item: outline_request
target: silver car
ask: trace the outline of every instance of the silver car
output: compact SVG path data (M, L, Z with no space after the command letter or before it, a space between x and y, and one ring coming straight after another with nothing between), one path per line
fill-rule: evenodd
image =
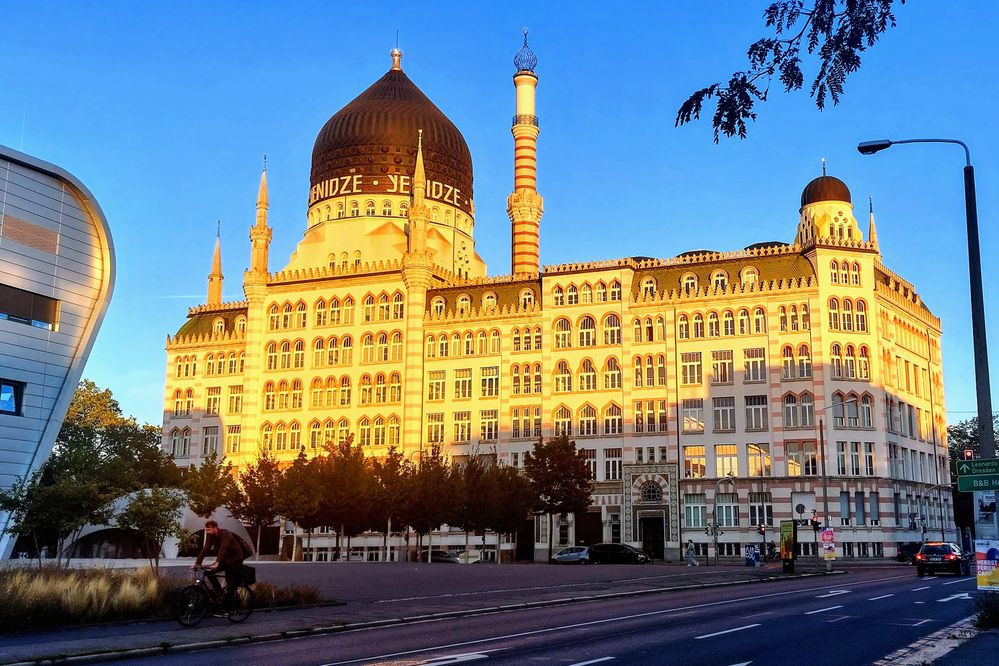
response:
M561 550L553 555L549 562L559 564L582 564L587 562L588 556L588 547L584 546L573 546Z

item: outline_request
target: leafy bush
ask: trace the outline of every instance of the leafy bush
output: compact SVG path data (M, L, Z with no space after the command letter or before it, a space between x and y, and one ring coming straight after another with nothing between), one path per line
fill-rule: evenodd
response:
M174 592L189 583L185 580L166 576L159 577L149 569L136 570L82 569L72 570L51 567L38 569L0 569L0 633L87 623L145 619L171 616L170 601ZM308 605L322 600L317 588L306 586L279 587L269 583L259 583L254 586L257 608Z
M980 629L999 628L999 594L992 592L984 592L976 595L974 605L976 612L975 626Z

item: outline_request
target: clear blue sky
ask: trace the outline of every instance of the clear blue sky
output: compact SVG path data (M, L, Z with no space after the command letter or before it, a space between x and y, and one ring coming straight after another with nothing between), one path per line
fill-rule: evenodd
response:
M946 397L951 423L975 415L962 177L963 155L957 146L899 147L870 158L856 153L856 142L876 138L957 137L969 143L976 168L994 388L999 386L999 297L988 288L999 280L996 208L999 197L999 136L996 123L994 27L999 24L999 4L988 2L908 3L897 8L898 26L865 56L840 105L819 113L806 93L773 93L747 139L712 144L709 122L674 129L675 110L687 94L744 66L747 45L765 32L760 17L767 2L543 3L378 3L364 2L74 3L27 0L3 3L0 142L57 164L86 182L102 206L112 228L118 263L116 293L84 375L112 389L127 414L158 425L161 421L166 336L182 325L188 307L204 301L217 219L221 219L226 300L242 299L241 276L249 257L249 234L263 153L268 155L272 270L281 269L304 231L312 144L324 121L386 71L398 29L406 73L462 130L474 158L477 248L494 275L509 272L509 227L504 201L512 186L513 57L526 24L539 62L539 188L545 199L541 246L543 264L644 255L667 257L698 247L730 251L761 240L793 240L801 190L827 158L829 173L847 182L863 221L868 193L873 195L882 250L887 266L915 283L926 303L943 320Z

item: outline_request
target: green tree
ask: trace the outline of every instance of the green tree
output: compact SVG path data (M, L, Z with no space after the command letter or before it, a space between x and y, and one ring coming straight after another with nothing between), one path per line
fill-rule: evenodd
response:
M279 481L276 508L278 513L297 526L306 530L311 548L311 535L314 529L322 525L319 500L320 486L319 469L320 461L316 458L309 459L303 446L292 465L284 470ZM293 545L291 559L295 560L295 546Z
M514 467L494 465L488 471L492 478L491 485L495 494L487 503L488 512L487 523L488 528L502 535L516 532L520 526L529 516L536 503L537 498L529 480ZM497 562L501 561L500 553L497 551Z
M953 464L964 457L964 451L968 449L973 450L973 457L978 458L981 454L979 436L978 418L974 417L951 425L947 429L949 456L953 471ZM999 451L999 412L993 415L993 430L995 437L995 444Z
M349 538L371 528L373 523L372 513L373 505L372 497L374 484L369 464L360 445L354 445L353 436L342 442L326 445L320 469L321 490L320 511L324 523L336 529L339 539L348 538L347 551L349 558Z
M412 473L412 469L402 454L393 445L384 459L374 459L371 464L372 477L374 482L373 515L385 523L383 542L383 561L388 562L388 539L395 525L396 530L403 527L403 518L404 508L408 502L408 476Z
M592 491L589 469L582 453L576 450L575 442L563 435L546 441L540 440L535 446L533 452L528 452L525 457L525 472L536 497L534 509L548 515L548 559L551 559L553 548L553 515L576 514L583 513L590 504Z
M200 466L191 465L184 475L182 486L187 495L189 507L195 515L206 518L210 517L219 507L232 504L237 496L239 491L233 476L233 467L231 463L220 461L216 454L212 453L204 459Z
M281 475L278 463L267 451L261 451L255 461L239 474L240 491L231 507L232 512L238 519L256 528L256 553L259 558L260 543L262 528L273 523L277 515L277 496L278 486Z
M818 59L818 70L810 86L810 93L819 109L824 109L828 98L837 105L843 92L846 78L861 67L861 54L875 45L883 33L896 25L893 7L895 0L783 0L769 4L764 13L765 26L773 29L773 36L763 37L748 48L749 68L734 72L726 85L716 82L693 93L679 108L674 125L679 126L698 119L706 100L716 100L712 121L715 144L720 135L746 137L746 120L756 120L755 103L767 101L771 83L776 75L785 92L800 90L804 84L803 59L813 57Z
M449 521L453 513L453 507L457 496L454 479L449 462L443 457L439 448L435 447L424 454L409 478L407 494L409 502L404 511L404 520L417 534L418 557L422 559L422 538L444 523ZM432 536L428 547L432 549Z
M183 495L178 490L154 488L153 489L137 491L117 518L118 525L123 529L133 530L138 534L143 551L149 560L154 572L158 573L159 560L164 541L171 536L181 538L184 534L180 522L184 500Z
M494 466L492 456L473 454L454 470L457 500L452 521L458 526L461 526L465 533L465 550L469 551L469 536L471 532L484 532L488 527L492 504L496 501L495 477L491 472Z

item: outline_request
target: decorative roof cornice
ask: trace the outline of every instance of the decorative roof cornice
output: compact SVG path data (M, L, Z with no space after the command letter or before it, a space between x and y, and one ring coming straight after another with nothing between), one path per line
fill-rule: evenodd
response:
M204 304L191 307L188 310L188 318L200 314L206 314L226 312L236 310L246 310L248 307L248 301L243 301L227 302L214 305L208 304Z
M229 332L217 333L211 332L189 335L166 336L166 347L168 350L181 347L187 347L214 346L227 344L240 343L245 342L245 333L241 333L237 331L227 331Z

